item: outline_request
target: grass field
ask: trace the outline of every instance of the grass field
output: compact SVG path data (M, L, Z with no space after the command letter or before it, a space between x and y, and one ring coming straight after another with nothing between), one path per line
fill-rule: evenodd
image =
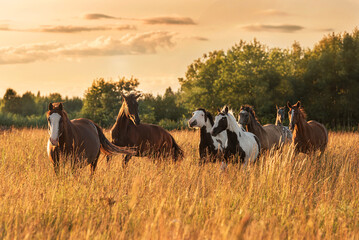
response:
M133 158L127 167L123 168L121 162L123 156L115 156L109 165L101 156L96 173L91 180L89 167L84 168L73 174L66 165L59 177L55 176L52 166L46 155L47 131L38 129L13 130L0 132L0 239L9 239L170 239L306 239L310 238L329 239L359 239L359 133L330 133L328 149L323 157L299 155L294 158L292 150L288 147L269 156L262 156L258 162L245 168L238 165L230 165L225 172L220 170L220 164L197 165L199 132L189 131L173 132L174 137L185 152L185 159L179 163L155 163L145 158Z

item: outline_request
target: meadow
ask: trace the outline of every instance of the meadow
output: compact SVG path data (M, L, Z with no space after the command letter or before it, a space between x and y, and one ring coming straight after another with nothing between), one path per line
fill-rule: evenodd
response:
M48 133L43 129L14 129L0 132L0 239L7 239L309 239L359 239L359 133L329 133L329 143L326 153L321 157L301 154L294 156L291 148L287 145L280 151L274 151L266 155L262 155L257 163L246 167L230 164L224 172L220 168L220 163L199 165L198 149L199 133L195 131L173 131L172 134L185 153L185 158L179 164L164 161L155 163L147 158L132 158L126 168L122 167L122 156L115 156L109 164L101 155L98 167L94 176L90 177L90 168L86 167L73 173L68 165L64 166L59 176L54 175L52 164L47 157L46 148Z

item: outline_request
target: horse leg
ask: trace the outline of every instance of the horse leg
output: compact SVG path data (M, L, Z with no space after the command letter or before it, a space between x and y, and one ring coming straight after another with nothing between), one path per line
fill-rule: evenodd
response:
M93 176L97 165L99 156L100 154L100 149L96 157L91 163L91 176Z
M132 156L132 155L127 154L124 158L123 161L123 165L124 167L127 166L128 163Z
M58 175L59 173L60 163L59 154L58 150L54 150L56 151L51 152L51 156L53 163L55 174Z

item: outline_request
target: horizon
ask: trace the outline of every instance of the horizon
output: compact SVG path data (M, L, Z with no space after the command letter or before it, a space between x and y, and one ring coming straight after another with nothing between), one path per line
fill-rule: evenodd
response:
M336 0L309 2L294 0L290 2L283 0L269 2L261 0L250 2L239 2L234 0L208 1L201 0L194 2L188 0L180 2L170 2L159 0L150 3L143 0L135 2L125 1L109 1L99 3L95 1L39 1L41 8L34 6L32 1L15 0L2 4L0 24L0 93L1 99L7 88L11 88L21 95L27 91L35 94L39 91L44 96L57 92L63 96L83 98L85 92L96 78L100 78L116 80L118 77L137 78L140 83L138 90L156 95L163 94L166 88L170 87L177 92L179 85L178 78L184 77L188 65L206 53L216 50L226 50L241 40L249 42L255 39L269 47L289 48L296 40L302 47L311 48L325 36L333 32L337 33L352 32L359 23L359 3L353 0L340 1Z

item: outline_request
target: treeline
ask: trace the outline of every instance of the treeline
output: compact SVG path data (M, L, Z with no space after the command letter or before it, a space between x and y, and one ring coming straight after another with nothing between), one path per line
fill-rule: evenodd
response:
M5 127L47 127L47 121L45 115L48 109L49 102L63 102L65 110L68 112L70 119L83 117L91 119L102 126L107 128L111 127L114 123L122 103L121 93L137 92L139 81L134 78L127 79L125 78L120 78L116 81L105 81L102 77L93 81L92 85L85 93L83 99L77 97L71 98L66 97L64 98L58 93L54 93L47 96L41 96L39 91L36 96L32 92L27 92L20 96L12 89L7 89L0 105L0 126ZM143 94L139 102L139 107L140 117L143 122L158 124L168 129L182 128L186 126L185 116L187 112L186 108L181 107L177 100L179 99L179 92L175 93L169 87L163 96L159 95L155 96L147 93Z
M311 49L303 49L296 41L290 49L269 48L255 40L250 43L241 41L227 51L213 51L194 61L189 67L184 78L180 79L181 86L182 100L188 110L200 106L214 111L218 107L228 103L234 110L238 110L242 104L249 104L253 105L262 123L275 122L275 105L284 106L288 100L292 103L301 100L308 115L308 119L316 119L331 128L349 128L356 127L359 121L359 38L359 32L356 28L352 33L332 34L326 36Z
M352 129L357 127L359 120L359 99L357 95L359 91L359 32L356 28L352 33L332 34L326 36L311 49L303 49L296 41L290 49L269 48L256 40L248 43L241 41L226 51L220 50L207 53L189 65L184 78L179 79L181 86L180 91L174 92L169 87L164 94L155 96L148 93L143 93L139 101L139 108L140 116L143 122L159 124L169 129L185 127L185 121L193 110L199 107L205 108L215 113L217 108L227 104L236 111L244 104L253 105L262 124L275 122L275 105L284 106L288 100L292 103L301 100L310 119L318 120L330 128L339 128ZM19 97L13 89L8 89L1 101L0 110L0 126L46 126L46 120L44 116L49 102L63 101L71 118L80 117L90 118L104 127L112 126L122 103L121 93L136 92L140 81L134 78L127 79L121 78L115 81L107 81L100 78L95 80L85 93L83 99L62 97L58 92L45 97L28 92Z

